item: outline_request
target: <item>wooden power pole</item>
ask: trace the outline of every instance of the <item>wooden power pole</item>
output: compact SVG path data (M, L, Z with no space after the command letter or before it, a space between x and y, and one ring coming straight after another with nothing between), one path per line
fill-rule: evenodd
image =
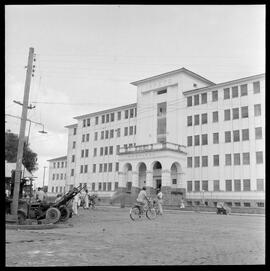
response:
M22 169L21 171L22 166L23 150L25 138L25 132L27 116L27 113L29 97L31 79L33 62L34 52L34 48L30 47L29 50L28 62L26 76L25 86L24 90L24 94L21 117L20 128L19 140L17 154L17 158L15 174L15 178L13 194L13 199L11 207L11 214L17 217L18 205L19 197L20 183L21 175Z

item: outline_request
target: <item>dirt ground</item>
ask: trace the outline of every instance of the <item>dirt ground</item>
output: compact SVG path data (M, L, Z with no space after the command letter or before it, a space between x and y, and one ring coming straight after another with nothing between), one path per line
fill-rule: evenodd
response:
M6 266L91 266L122 265L198 265L265 264L265 217L248 215L217 215L213 213L181 212L177 210L165 211L163 216L159 216L152 222L145 217L140 221L133 222L129 217L129 208L109 207L98 206L96 210L79 210L79 216L74 216L67 221L73 227L58 228L43 230L18 230L6 229Z

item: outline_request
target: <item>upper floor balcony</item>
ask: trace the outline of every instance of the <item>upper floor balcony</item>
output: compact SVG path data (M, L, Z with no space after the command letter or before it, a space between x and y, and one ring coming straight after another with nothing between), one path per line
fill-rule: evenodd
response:
M179 153L186 154L186 146L168 142L163 142L165 143L155 143L151 144L134 146L126 147L121 147L119 150L118 155L129 154L141 153L148 152L164 151L165 150L173 151Z

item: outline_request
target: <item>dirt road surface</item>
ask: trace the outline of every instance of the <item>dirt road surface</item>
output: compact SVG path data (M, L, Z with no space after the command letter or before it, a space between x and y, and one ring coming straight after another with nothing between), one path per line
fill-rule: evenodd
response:
M134 222L129 217L129 208L99 207L95 210L79 210L79 216L73 216L68 222L72 227L59 228L43 230L18 230L6 229L6 266L92 266L123 265L197 265L265 264L265 216L218 215L211 213L182 212L177 210L165 211L164 216L158 216L155 220L151 221L144 217L141 221Z

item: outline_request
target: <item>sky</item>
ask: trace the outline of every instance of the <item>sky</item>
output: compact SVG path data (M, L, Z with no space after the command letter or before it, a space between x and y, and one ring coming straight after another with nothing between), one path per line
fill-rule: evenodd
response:
M184 67L216 83L224 82L265 72L265 5L142 5L5 5L5 113L21 117L22 107L12 101L23 101L23 96L29 47L33 47L36 56L34 77L31 82L29 103L37 107L28 111L28 119L43 124L47 134L37 133L44 128L37 124L32 123L29 138L30 148L37 153L39 170L34 172L37 187L43 185L43 175L45 170L45 186L48 182L48 159L67 155L67 130L64 126L76 123L74 117L136 102L136 87L129 83L135 81ZM6 115L5 129L19 135L20 119ZM28 122L25 135L28 135Z

